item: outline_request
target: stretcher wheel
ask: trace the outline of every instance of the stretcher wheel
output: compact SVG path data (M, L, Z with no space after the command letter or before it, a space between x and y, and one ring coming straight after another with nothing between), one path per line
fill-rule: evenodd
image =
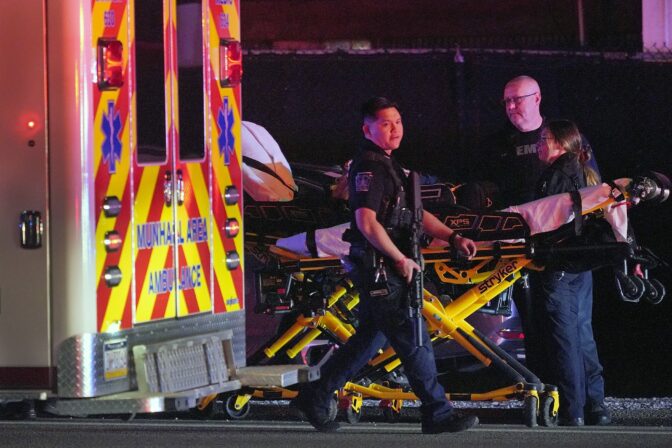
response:
M358 411L354 410L352 406L348 406L345 411L347 423L353 424L357 423L361 420L363 407L362 409L361 406Z
M646 287L643 280L639 277L635 275L628 275L625 273L618 270L616 272L616 280L617 288L623 300L629 302L638 302L644 294Z
M664 285L656 279L643 279L645 287L645 291L643 295L643 298L653 305L656 305L660 303L664 297L666 293Z
M525 426L530 427L537 427L537 415L538 401L538 397L530 395L525 397L522 411L523 411L523 422Z
M552 427L557 426L558 422L558 413L553 411L554 403L554 398L549 395L545 395L541 400L539 412L539 423L543 426L548 427Z
M336 420L338 412L338 401L336 397L337 396L334 396L329 405L329 417L331 421L332 421Z
M236 400L238 396L234 394L227 397L225 403L224 410L227 417L234 420L238 420L245 419L249 415L250 409L250 403L248 402L239 409L236 409L235 406Z
M399 421L400 419L400 412L395 411L392 407L388 406L383 408L383 415L386 422L391 423L395 423Z

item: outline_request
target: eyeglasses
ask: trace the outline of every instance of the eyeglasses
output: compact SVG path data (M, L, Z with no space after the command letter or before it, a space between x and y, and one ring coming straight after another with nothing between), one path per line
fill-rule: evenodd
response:
M531 96L536 94L538 92L534 92L529 94L520 96L508 97L501 100L501 104L505 106L507 106L512 103L516 105L516 106L520 105L523 100L524 99Z

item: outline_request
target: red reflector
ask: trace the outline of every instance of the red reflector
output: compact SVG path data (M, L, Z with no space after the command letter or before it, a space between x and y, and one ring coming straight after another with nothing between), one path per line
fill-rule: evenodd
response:
M523 332L522 331L506 329L502 329L497 332L500 337L506 340L523 340L525 337Z
M121 237L118 232L113 230L106 233L104 239L104 245L107 252L115 252L121 249L123 242Z
M237 236L240 230L240 226L238 221L234 218L231 218L226 221L225 227L225 231L228 238L233 238Z
M242 79L243 70L242 69L242 47L240 42L232 40L220 40L220 61L220 85L223 87L233 87L239 85Z
M101 90L113 89L120 88L123 84L123 44L117 40L110 40L98 39L98 85Z

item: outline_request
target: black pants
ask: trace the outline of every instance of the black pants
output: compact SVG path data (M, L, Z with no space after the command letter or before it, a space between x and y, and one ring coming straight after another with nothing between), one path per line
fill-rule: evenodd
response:
M541 305L544 315L544 332L538 336L545 343L546 353L544 360L548 366L547 375L549 382L559 387L562 416L570 418L584 417L584 409L590 409L603 403L604 397L604 380L592 328L593 283L591 271L572 273L564 271L547 270L533 275L533 286L536 304Z
M452 406L446 398L444 389L438 382L434 353L424 320L420 321L423 328L421 345L417 345L416 336L417 320L410 318L407 307L402 305L408 292L408 287L403 279L393 272L388 271L388 287L391 293L384 297L372 297L367 293L372 287L373 269L364 269L361 263L355 263L355 270L351 275L360 292L359 319L359 326L354 336L331 357L322 368L321 379L309 388L312 392L316 405L326 408L334 392L357 374L378 351L388 342L399 356L403 364L407 378L414 392L422 402L421 409L423 422L427 424L437 423L445 419L452 411Z

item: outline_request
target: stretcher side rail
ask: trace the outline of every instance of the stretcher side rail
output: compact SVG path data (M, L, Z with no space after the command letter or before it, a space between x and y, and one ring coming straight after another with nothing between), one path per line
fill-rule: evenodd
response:
M452 264L459 267L469 261L523 257L533 260L544 260L554 257L567 257L580 256L585 259L599 255L604 255L613 260L637 258L635 250L630 244L622 242L591 244L574 244L563 246L558 243L541 244L533 241L521 243L494 242L489 244L480 244L474 257L468 260L463 256L450 249L428 248L421 250L425 264L441 263ZM270 250L283 258L278 263L279 269L288 272L301 272L343 268L342 260L338 257L323 257L319 258L307 257L302 257L295 254L292 258L285 258L289 251L272 246Z

